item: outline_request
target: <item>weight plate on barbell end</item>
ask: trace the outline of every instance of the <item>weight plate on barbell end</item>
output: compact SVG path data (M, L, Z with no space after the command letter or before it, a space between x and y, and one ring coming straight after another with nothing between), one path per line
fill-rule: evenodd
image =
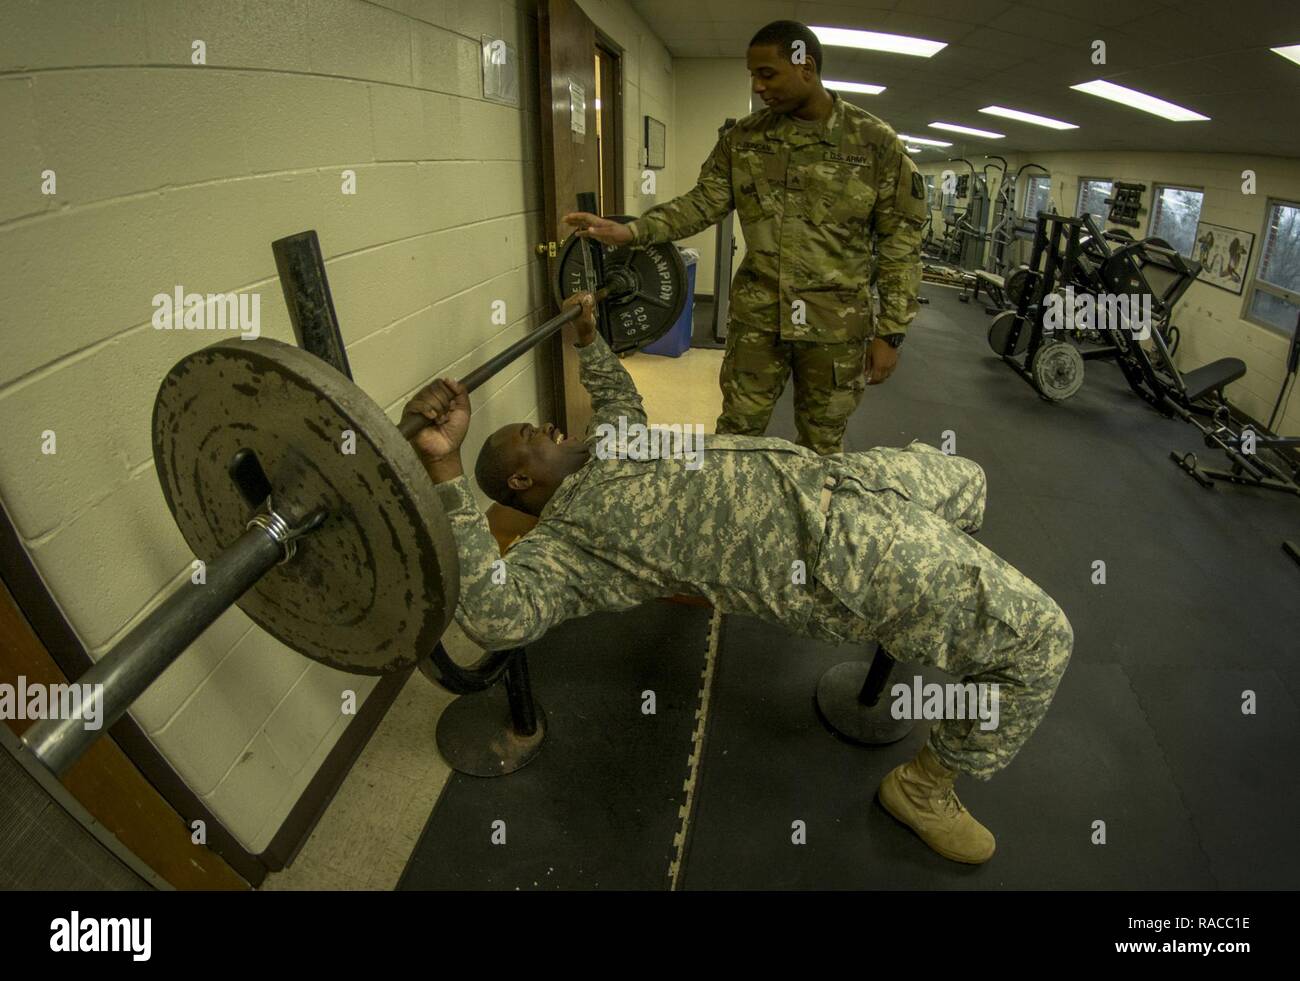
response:
M1039 276L1023 266L1013 271L1006 280L1005 291L1007 299L1014 304L1018 304L1023 294L1032 282L1036 284ZM1029 305L1033 305L1039 302L1036 289L1029 299Z
M686 302L687 276L685 265L678 248L672 242L640 246L612 246L593 241L593 268L605 283L615 270L622 270L629 275L636 288L631 293L607 299L603 305L610 321L605 326L612 349L617 353L641 349L666 334L678 320ZM582 239L572 233L562 245L554 268L553 291L558 305L569 296L584 289L584 264L581 249ZM610 216L612 220L627 224L632 216Z
M1009 354L1013 356L1023 354L1029 346L1032 325L1027 319L1024 323L1017 339L1015 350L1010 352L1006 352L1006 346L1013 326L1016 320L1016 313L1012 310L1007 310L996 315L989 328L987 337L989 345L995 354L1002 356Z
M1029 366L1034 385L1043 397L1053 401L1063 401L1077 393L1083 384L1085 367L1082 355L1073 344L1058 341L1045 344L1037 351Z
M273 568L237 602L251 619L284 644L313 659L348 672L375 675L400 671L432 651L456 608L459 584L456 543L432 484L412 448L380 408L351 381L313 355L282 342L263 338L220 342L186 356L165 376L153 408L153 443L156 468L165 499L187 543L197 557L207 561L235 542L259 507L248 503L227 470L239 450L252 450L270 485L274 509L293 524L322 506L329 513L322 526L298 539L295 557Z

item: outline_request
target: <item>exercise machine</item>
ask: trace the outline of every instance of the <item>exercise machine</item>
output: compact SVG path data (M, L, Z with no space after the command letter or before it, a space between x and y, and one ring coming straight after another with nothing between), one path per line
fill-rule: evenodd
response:
M976 271L967 291L958 298L964 303L979 299L982 289L992 303L984 306L986 314L994 315L1012 307L1014 303L1013 294L1008 289L1008 280L1027 265L1017 262L1014 247L1020 238L1033 238L1034 224L1020 221L1016 205L1019 181L1026 170L1034 168L1047 173L1047 169L1035 163L1024 163L1009 180L1006 176L1007 164L1001 157L990 157L1003 163L1001 179L997 192L992 225L988 234L989 255L987 268Z
M1061 310L1070 306L1071 297L1108 294L1139 298L1150 304L1151 334L1159 334L1170 351L1177 343L1177 329L1171 322L1173 308L1196 276L1200 266L1183 258L1158 239L1135 241L1123 232L1102 232L1090 214L1076 219L1042 211L1036 219L1034 243L1029 264L1006 279L1006 296L1015 306L998 314L990 326L988 338L991 349L1048 401L1062 401L1076 394L1083 382L1085 361L1117 359L1133 387L1140 385L1145 377L1141 360L1131 355L1130 348L1139 344L1123 309L1116 311L1120 321L1050 331L1046 322L1052 302ZM1166 265L1157 264L1162 275L1147 271L1154 252L1166 257Z
M966 209L954 226L953 231L955 237L950 260L965 270L972 271L980 267L987 238L988 198L987 183L982 173L976 169L972 163L964 158L951 158L949 162L961 162L971 170L966 183ZM959 197L962 186L959 179Z
M1213 404L1204 404L1203 391L1206 380L1215 380L1214 374L1206 370L1225 361L1236 362L1231 381L1245 374L1245 364L1235 359L1225 359L1180 376L1169 357L1163 355L1158 371L1174 381L1174 389L1165 396L1169 411L1195 426L1201 432L1207 447L1223 451L1232 465L1228 470L1201 467L1195 453L1170 452L1170 459L1204 488L1212 488L1216 480L1243 486L1251 486L1300 496L1300 462L1294 453L1300 446L1300 436L1280 436L1275 433L1287 392L1294 382L1300 362L1300 320L1298 316L1297 330L1293 332L1287 358L1287 369L1268 423L1261 430L1235 420L1219 386L1216 391L1219 397ZM1294 544L1287 542L1283 547L1295 560L1300 561ZM1210 422L1202 423L1200 417L1208 411Z

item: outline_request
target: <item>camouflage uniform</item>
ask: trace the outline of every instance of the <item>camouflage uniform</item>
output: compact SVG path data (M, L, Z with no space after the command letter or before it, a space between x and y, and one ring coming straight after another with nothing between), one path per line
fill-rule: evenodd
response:
M1063 613L1043 591L968 535L982 520L985 486L980 466L924 445L822 456L775 437L707 436L702 466L692 471L680 460L592 459L561 483L543 510L538 525L509 549L504 560L504 582L492 581L499 550L465 476L436 486L458 542L461 588L456 618L468 636L487 649L505 649L533 642L561 621L598 611L623 610L653 598L691 592L706 597L722 611L746 613L832 643L878 641L902 661L930 664L969 680L1001 683L1000 727L987 733L967 721L942 721L931 734L933 748L949 766L985 778L1009 762L1045 713L1070 654L1072 635ZM646 423L642 403L627 373L602 339L580 349L581 379L592 396L594 412L588 442L601 424Z
M761 436L792 369L795 377L795 414L800 443L822 454L840 452L845 424L863 396L866 343L872 335L903 334L916 313L920 271L920 229L928 211L924 183L892 128L833 93L829 119L812 126L766 109L739 121L720 138L692 191L651 209L630 224L636 244L686 239L723 219L734 207L743 228L747 250L732 286L728 340L721 376L724 405L716 432ZM870 282L875 261L881 316L876 320ZM795 301L804 303L801 317L795 314Z

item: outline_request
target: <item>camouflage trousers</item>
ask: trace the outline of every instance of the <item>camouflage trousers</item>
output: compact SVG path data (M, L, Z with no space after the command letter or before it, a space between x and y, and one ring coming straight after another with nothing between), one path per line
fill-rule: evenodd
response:
M794 374L794 415L799 444L823 455L840 452L847 421L861 400L865 387L866 340L831 343L782 340L777 332L731 322L720 378L724 409L715 426L718 434L762 436L790 375Z
M880 448L833 458L831 487L823 497L829 522L815 573L818 607L812 626L845 640L878 643L901 663L890 682L913 684L907 664L926 664L973 684L998 685L998 725L986 731L978 719L946 717L932 728L928 742L939 759L952 768L984 780L1008 765L1045 716L1072 652L1073 631L1062 610L1043 590L1001 558L971 538L983 520L986 484L980 465L918 442L903 449Z

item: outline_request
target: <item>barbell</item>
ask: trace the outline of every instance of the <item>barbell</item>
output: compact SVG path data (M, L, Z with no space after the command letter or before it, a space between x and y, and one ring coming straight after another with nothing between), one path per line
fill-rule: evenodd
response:
M102 688L102 728L87 731L82 719L43 719L23 733L24 746L49 770L60 776L112 725L184 649L233 604L280 642L310 658L350 673L381 675L420 665L425 674L459 692L482 689L500 674L505 662L491 653L467 670L449 659L438 642L459 601L459 569L455 540L437 495L409 440L429 421L410 415L394 426L379 406L346 376L308 351L270 338L220 341L183 357L164 377L153 406L152 429L155 467L167 505L203 572L175 590L76 682ZM686 270L675 245L589 247L572 234L561 249L553 286L556 302L594 286L602 333L616 350L636 350L660 338L676 321L686 300ZM573 304L460 379L470 392L581 315L581 307Z

